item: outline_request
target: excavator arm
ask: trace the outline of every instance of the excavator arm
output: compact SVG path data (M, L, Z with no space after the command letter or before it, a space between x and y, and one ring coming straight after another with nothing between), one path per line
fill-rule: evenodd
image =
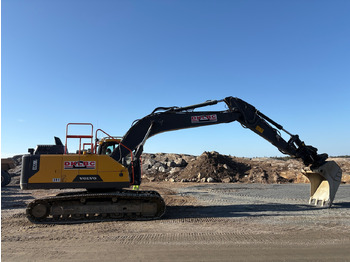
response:
M328 157L328 154L317 154L317 148L306 144L302 141L300 139L298 135L294 135L287 131L280 125L259 111L253 106L246 102L238 98L228 97L224 100L229 108L235 112L239 111L241 115L237 121L257 134L267 140L276 147L283 153L302 160L306 166L312 165L313 167L317 167L323 164ZM283 139L279 130L283 131L291 137L287 142Z
M298 135L294 135L285 130L282 126L271 119L259 111L252 105L236 97L227 97L222 100L212 100L202 103L185 107L161 107L157 108L150 114L136 121L122 139L120 144L124 146L119 146L112 152L111 157L117 161L125 165L125 159L130 153L129 149L134 152L135 158L132 164L135 175L135 184L141 184L140 158L145 143L148 138L159 133L175 130L227 123L237 121L244 127L248 128L275 146L283 153L302 160L305 165L309 170L304 173L310 179L311 185L311 193L310 202L315 201L316 205L320 200L322 205L327 202L330 207L341 180L341 171L338 165L332 161L326 161L328 154L318 154L315 147L308 145L301 141ZM220 103L223 102L227 105L227 110L221 111L194 111L195 109ZM280 131L284 132L290 136L288 142L283 138Z

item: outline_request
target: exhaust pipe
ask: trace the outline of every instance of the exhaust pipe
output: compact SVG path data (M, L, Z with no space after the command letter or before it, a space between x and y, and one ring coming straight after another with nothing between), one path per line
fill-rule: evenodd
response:
M326 163L322 165L317 168L311 168L311 170L303 170L303 174L309 179L311 186L309 204L319 205L323 206L326 205L329 207L331 207L337 191L341 182L342 175L342 171L338 165L335 161L326 161Z

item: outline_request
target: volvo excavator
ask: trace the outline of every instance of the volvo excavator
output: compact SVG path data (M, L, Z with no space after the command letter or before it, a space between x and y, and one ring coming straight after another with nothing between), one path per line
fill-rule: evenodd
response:
M145 142L149 138L159 133L168 131L227 123L237 121L245 128L249 129L268 141L283 153L303 161L305 168L304 174L309 178L311 185L309 204L325 206L331 206L341 181L342 171L334 161L327 161L328 154L317 154L317 148L305 144L298 136L287 131L280 125L259 111L252 105L236 97L227 97L221 100L211 100L202 103L184 107L158 107L150 114L141 119L135 121L124 137L115 137L98 128L94 134L92 123L69 123L66 128L66 140L64 146L59 138L55 137L55 145L39 145L34 149L28 149L29 154L23 155L20 185L22 190L35 189L80 189L80 191L67 190L55 196L37 199L28 204L26 214L29 220L35 223L74 223L115 219L126 220L148 220L160 218L165 212L165 202L158 192L154 191L131 190L130 187L138 187L141 183L141 156ZM223 102L227 105L226 109L222 111L196 111L196 109L217 104ZM75 125L84 125L92 129L87 134L81 135L71 134L71 128ZM79 140L79 150L73 153L68 152L68 140L73 138ZM289 136L288 141L282 138L281 130ZM96 139L102 133L103 138Z

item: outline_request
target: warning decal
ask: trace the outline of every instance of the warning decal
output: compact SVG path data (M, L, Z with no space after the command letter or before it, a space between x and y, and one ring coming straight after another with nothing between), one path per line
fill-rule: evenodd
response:
M217 122L217 116L216 114L213 114L209 115L205 115L195 116L191 116L191 123L195 123L210 122Z

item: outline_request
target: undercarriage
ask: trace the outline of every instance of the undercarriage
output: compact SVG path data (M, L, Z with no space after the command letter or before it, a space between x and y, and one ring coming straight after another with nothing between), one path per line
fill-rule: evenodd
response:
M35 223L72 223L93 222L111 220L150 220L160 218L165 212L165 203L162 197L155 191L142 191L122 190L108 193L91 193L87 191L81 192L76 192L62 193L52 197L37 199L30 203L26 209L26 213L29 220Z

